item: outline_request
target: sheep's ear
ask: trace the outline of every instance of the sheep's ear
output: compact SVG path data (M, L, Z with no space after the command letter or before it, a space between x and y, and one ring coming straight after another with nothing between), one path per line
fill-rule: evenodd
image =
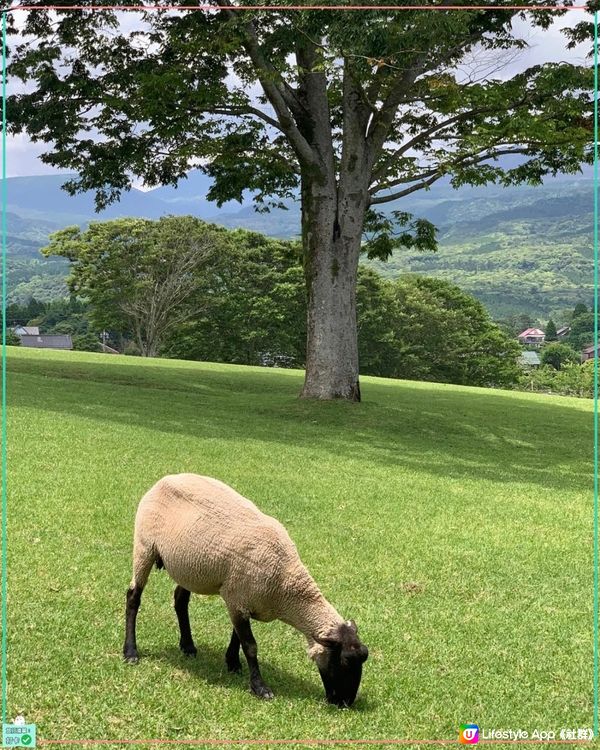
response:
M323 647L332 650L341 649L342 644L341 640L329 637L321 637L313 636L313 640L318 644Z
M356 624L354 620L348 620L347 622L346 620L346 625L356 634L358 633L358 629Z

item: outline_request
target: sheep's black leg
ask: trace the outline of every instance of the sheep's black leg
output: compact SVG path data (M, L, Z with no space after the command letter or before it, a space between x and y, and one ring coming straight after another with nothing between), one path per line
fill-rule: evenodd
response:
M174 593L174 607L177 615L180 631L180 648L183 653L189 656L196 656L197 650L194 644L192 636L189 618L189 608L190 592L181 586L177 586Z
M128 589L126 597L126 625L125 640L123 650L123 654L126 661L131 662L137 662L139 657L136 644L136 620L141 600L143 588L137 585Z
M233 618L233 625L239 639L250 670L250 687L253 693L264 699L270 699L275 696L270 689L263 681L260 671L257 658L257 645L250 626L249 620L239 615Z
M230 643L226 652L225 658L227 666L229 672L241 673L241 663L239 653L240 645L240 640L235 629L233 629Z

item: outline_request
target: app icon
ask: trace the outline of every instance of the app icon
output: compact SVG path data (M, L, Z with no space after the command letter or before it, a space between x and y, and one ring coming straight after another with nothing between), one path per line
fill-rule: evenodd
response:
M477 744L479 740L479 729L478 725L474 724L462 724L459 728L459 739L460 743L465 744Z

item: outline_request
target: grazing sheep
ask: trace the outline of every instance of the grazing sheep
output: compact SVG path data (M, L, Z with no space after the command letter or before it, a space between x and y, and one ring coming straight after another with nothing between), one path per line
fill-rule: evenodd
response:
M241 673L240 644L250 668L250 689L259 697L269 699L274 695L262 680L257 659L257 647L249 622L251 618L267 622L278 618L303 633L307 639L309 656L316 662L325 688L327 702L340 706L350 706L355 700L368 650L360 641L354 621L345 621L325 598L300 560L297 550L284 527L275 519L264 514L251 502L218 480L193 474L165 476L140 501L135 522L132 581L127 593L124 658L132 663L138 660L135 632L136 618L142 594L153 565L165 569L176 583L174 603L180 630L180 648L186 655L195 656L197 651L192 638L188 610L190 594L220 594L226 603L233 625L231 640L224 657L229 671Z

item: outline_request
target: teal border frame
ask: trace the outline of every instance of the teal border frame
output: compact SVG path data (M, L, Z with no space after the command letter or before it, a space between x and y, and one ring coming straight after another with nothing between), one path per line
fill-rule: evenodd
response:
M6 27L9 10L2 12L2 192L1 226L2 240L1 273L2 277L1 392L1 551L1 686L1 710L2 724L7 722L7 595L8 591L7 560L7 406L6 349L7 327L6 322L7 294L7 221L6 116ZM594 13L594 112L593 121L594 143L594 306L594 344L595 348L594 367L594 449L593 555L593 729L595 739L599 733L599 639L598 635L599 619L599 525L598 518L599 462L598 458L599 436L598 395L599 386L598 339L599 317L598 184L598 154L599 148L598 93L598 29L599 15L597 9Z
M7 12L3 12L2 17L2 264L2 361L1 406L2 411L1 428L2 445L1 450L2 480L1 496L2 506L2 567L1 596L2 601L1 620L2 638L1 642L2 658L1 672L2 694L2 723L6 723L7 711L7 429L6 370L6 318L7 296L7 190L6 165L6 32Z
M598 319L599 315L598 302L599 259L598 254L598 11L594 11L594 18L594 344L595 348L594 367L594 504L593 508L594 544L594 557L593 586L594 591L593 612L594 631L593 644L593 664L594 698L593 728L594 736L598 737L599 721L599 691L598 670L599 665L598 640L599 599L598 582L599 540L598 511L598 428L599 424L598 415Z

